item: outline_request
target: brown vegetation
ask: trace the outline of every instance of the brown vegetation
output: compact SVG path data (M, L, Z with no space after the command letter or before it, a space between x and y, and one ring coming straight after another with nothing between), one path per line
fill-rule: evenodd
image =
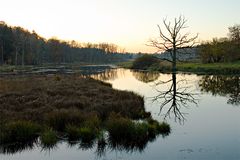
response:
M89 78L82 78L78 76L37 76L33 77L22 77L0 78L0 116L2 120L29 120L37 122L42 122L52 118L57 114L63 114L63 117L69 121L69 119L78 121L82 121L88 116L96 115L102 120L106 119L111 112L119 113L123 116L135 119L141 118L145 115L143 98L131 92L113 90L110 84L105 83ZM52 119L50 123L54 123Z
M106 144L113 148L117 146L123 147L127 149L144 149L148 142L155 139L159 134L166 135L170 133L170 126L158 123L151 119L151 114L145 111L143 97L137 95L132 92L113 90L110 84L89 78L85 78L75 75L63 76L55 75L53 76L24 76L22 77L16 76L0 78L0 131L0 153L14 153L25 149L29 149L33 148L34 144L39 144L43 149L54 148L60 140L68 140L69 144L79 143L82 148L91 148L94 141L102 142L104 148ZM137 121L133 121L133 119L142 119L143 122ZM109 132L109 137L105 137L105 132ZM154 123L148 122L149 118Z

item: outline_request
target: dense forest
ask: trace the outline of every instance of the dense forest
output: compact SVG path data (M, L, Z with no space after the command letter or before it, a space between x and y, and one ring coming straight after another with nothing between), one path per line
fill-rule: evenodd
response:
M64 63L72 63L76 62L93 63L112 63L121 61L125 61L132 58L133 54L126 53L115 44L102 43L98 44L86 43L79 43L75 41L63 41L56 38L46 39L40 36L34 31L31 32L23 28L19 27L13 27L8 25L4 22L0 22L0 64L21 65L38 65L48 63L57 63L55 64Z

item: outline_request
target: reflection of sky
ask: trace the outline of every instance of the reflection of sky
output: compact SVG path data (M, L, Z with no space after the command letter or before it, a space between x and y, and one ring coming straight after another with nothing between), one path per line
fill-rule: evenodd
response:
M102 159L122 159L141 160L149 159L153 160L166 159L173 160L186 159L193 160L191 159L212 160L223 160L227 159L236 160L240 160L240 124L239 126L240 118L240 106L232 106L227 104L227 97L213 96L211 94L201 93L198 106L190 105L188 109L182 107L182 111L188 113L185 123L181 125L173 119L166 120L170 123L173 132L168 136L164 138L159 137L155 142L149 144L143 153L128 153L117 151L118 152L109 150ZM0 160L22 160L29 159L42 160L40 159L49 160L56 159L63 160L67 159L71 160L84 159L92 159L96 158L94 154L95 148L88 150L77 149L77 146L69 148L64 143L58 146L59 148L49 154L38 150L26 151L12 155L13 156L0 155ZM147 110L152 112L154 118L161 120L161 117L158 116L159 108L159 104L155 103L151 103L151 101L148 97L156 95L156 91L152 87L153 83L144 83L137 80L136 79L129 70L118 70L117 75L118 79L110 80L108 82L112 83L114 88L134 91L144 96L146 101L145 104ZM187 85L193 87L190 89L197 89L196 92L200 92L197 88L197 81L200 77L193 75L177 75L178 80L185 78L185 79L189 80ZM171 75L161 74L160 75L159 79L163 80L167 80L171 78ZM161 88L159 85L159 89L165 90L166 86Z

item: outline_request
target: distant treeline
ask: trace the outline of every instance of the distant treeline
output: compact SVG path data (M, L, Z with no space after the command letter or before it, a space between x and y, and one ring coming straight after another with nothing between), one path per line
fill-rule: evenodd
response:
M202 43L199 47L200 47L200 57L202 61L202 62L207 63L226 62L231 62L235 61L240 60L240 25L235 25L231 27L229 27L229 30L228 37L222 38L215 38L211 41Z
M120 49L117 45L113 44L103 43L98 44L86 43L79 43L75 41L69 41L69 42L56 39L57 38L46 39L40 36L34 31L31 32L27 30L20 27L13 27L8 25L3 22L0 22L0 64L23 65L37 65L47 63L71 63L75 62L94 63L112 63L121 61L125 61L132 58L133 54L128 53L124 53L124 50Z

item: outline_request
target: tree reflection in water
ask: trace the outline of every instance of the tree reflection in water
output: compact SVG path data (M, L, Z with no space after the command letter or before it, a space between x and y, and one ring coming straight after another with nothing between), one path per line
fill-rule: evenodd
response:
M116 69L107 69L103 71L101 71L97 72L99 71L89 74L84 74L86 75L82 74L86 77L91 77L98 80L104 81L115 80L118 76L118 72L120 72Z
M168 89L163 91L157 89L158 93L153 99L154 102L157 101L160 103L160 110L159 115L163 115L164 117L164 121L167 117L171 118L172 113L174 116L175 121L178 121L183 124L186 119L186 114L188 114L181 111L182 107L188 108L190 103L191 104L197 105L197 104L196 93L192 93L192 91L189 91L190 87L191 86L186 86L187 80L181 80L177 81L176 77L176 73L172 73L172 78L166 81L159 81L155 83L155 87L160 87L161 85L161 88L167 87Z
M138 80L145 83L153 82L157 80L160 75L158 72L154 72L140 71L132 71L134 77Z
M205 75L207 76L203 76L201 80L199 82L199 86L201 87L201 91L212 93L212 95L229 96L229 100L226 102L229 104L236 105L236 106L240 105L240 76L236 76L218 75Z

